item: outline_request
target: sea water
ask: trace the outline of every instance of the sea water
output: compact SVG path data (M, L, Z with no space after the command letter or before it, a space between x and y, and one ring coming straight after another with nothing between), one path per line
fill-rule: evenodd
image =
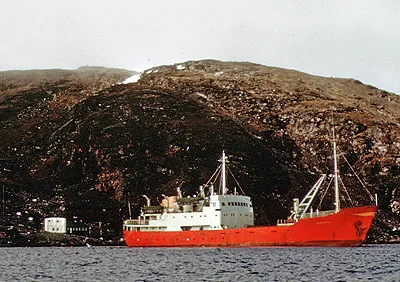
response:
M89 247L60 247L0 248L0 281L400 281L400 245L369 245L364 247L346 248L283 247L277 248L168 248Z

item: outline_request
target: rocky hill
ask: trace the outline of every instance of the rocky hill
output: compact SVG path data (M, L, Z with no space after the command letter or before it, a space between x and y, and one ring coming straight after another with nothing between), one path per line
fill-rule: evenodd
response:
M302 198L321 174L329 171L332 166L330 137L333 122L336 130L340 152L356 170L371 194L378 194L380 210L369 236L369 242L385 242L399 240L400 214L400 97L352 79L318 77L299 72L249 63L225 62L205 60L158 67L145 71L137 83L118 84L134 73L124 70L86 67L73 71L57 70L0 72L0 180L5 189L3 217L4 233L9 225L39 228L44 216L61 216L89 223L102 222L105 233L110 237L120 236L122 219L128 216L128 202L132 203L135 214L144 203L143 194L149 195L154 203L160 200L160 194L173 194L178 185L187 195L192 195L212 174L221 151L225 150L229 156L231 169L247 194L252 197L258 224L274 224L276 220L287 216L294 197ZM347 162L343 160L339 165L346 189L343 193L343 206L350 205L347 194L351 196L353 204L370 204L369 196L354 178Z

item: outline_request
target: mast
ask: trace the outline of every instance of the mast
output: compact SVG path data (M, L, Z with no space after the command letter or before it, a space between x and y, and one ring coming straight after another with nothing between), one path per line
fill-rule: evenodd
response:
M334 182L335 200L335 210L337 213L340 209L339 187L338 182L338 164L337 157L336 142L335 131L335 127L333 124L333 147L334 165Z
M221 178L222 194L222 195L226 195L227 190L226 187L226 158L225 153L223 150L221 162L222 162Z

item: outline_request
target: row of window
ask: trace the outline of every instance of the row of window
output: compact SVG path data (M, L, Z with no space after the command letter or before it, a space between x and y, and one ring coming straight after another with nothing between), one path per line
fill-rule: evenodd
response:
M50 222L53 220L49 219L47 221L48 223L52 223ZM57 223L59 223L61 221L57 219L56 222Z
M70 232L79 231L88 231L88 227L70 227L69 230Z
M201 218L202 217L206 217L206 215L201 216L203 215L198 216ZM195 216L191 215L190 218L193 218ZM186 214L184 217L185 218L187 218ZM172 217L175 218L175 216Z
M251 203L237 202L228 202L228 206L239 206L252 207L252 204ZM222 202L222 206L225 206L225 202Z
M235 214L229 214L231 215L227 214L223 214L223 216L235 216ZM251 216L249 214L245 213L244 216ZM239 214L239 216L242 216L242 214Z

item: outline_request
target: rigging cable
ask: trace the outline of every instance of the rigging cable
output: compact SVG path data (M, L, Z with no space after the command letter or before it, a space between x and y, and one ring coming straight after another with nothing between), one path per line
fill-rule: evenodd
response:
M331 177L330 182L328 184L324 194L321 199L317 208L319 210L321 207L323 201L328 192L330 186L333 180L333 177Z
M347 195L349 200L350 200L351 205L354 207L354 204L349 194L343 181L340 175L339 174L339 179L342 185L343 190L345 191Z
M235 181L236 183L239 187L243 195L245 195L245 194L242 188L232 172L228 166L228 170Z
M356 177L359 181L368 194L370 198L371 201L374 201L374 198L367 188L359 177L357 173L355 171L352 166L348 161L346 157L343 155L342 155L344 159L351 169Z

